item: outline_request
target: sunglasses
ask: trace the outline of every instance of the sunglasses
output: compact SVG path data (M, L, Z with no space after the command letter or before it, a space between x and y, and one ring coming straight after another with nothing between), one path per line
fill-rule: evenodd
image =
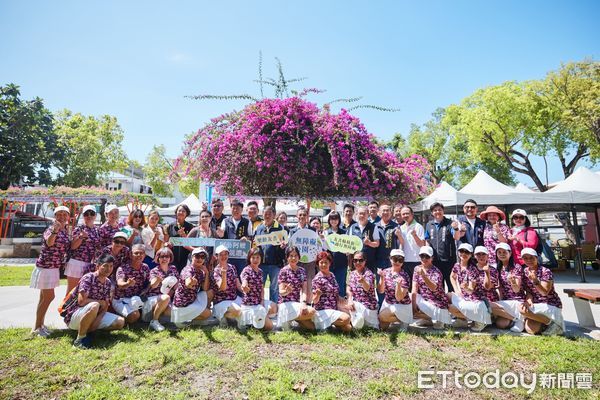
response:
M475 253L476 258L478 256L482 257L483 256L487 256L487 254L485 253Z
M512 219L514 220L518 219L519 220L524 220L525 218L526 217L519 215L515 215L517 216L513 216Z
M96 214L95 212L91 211L87 211L82 215L87 216L95 216Z
M431 256L424 254L422 254L418 256L422 259L430 259L431 257Z
M132 218L137 219L142 219L143 217L144 216L137 215Z
M196 254L192 257L200 259L205 259L206 257L206 255L202 253L197 253L199 254Z
M112 242L115 244L118 245L124 245L128 242L120 240L116 240Z
M392 262L403 262L404 260L404 258L395 256L391 258Z
M360 263L365 262L365 259L355 259L357 258L353 259L353 262L356 263Z
M162 254L164 255L161 255L158 257L159 259L168 258L170 259L171 258L170 255L166 254Z
M464 254L471 254L468 250L462 249L461 249L457 251L459 252L457 253Z

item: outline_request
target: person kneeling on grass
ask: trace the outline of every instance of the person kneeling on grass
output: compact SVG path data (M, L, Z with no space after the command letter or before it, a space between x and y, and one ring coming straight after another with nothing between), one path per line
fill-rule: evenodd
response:
M278 276L279 297L277 327L283 329L289 329L291 321L296 321L301 326L307 329L314 330L315 328L312 319L315 314L315 309L307 305L307 298L308 294L306 270L298 265L300 258L299 248L295 246L289 246L286 250L287 265L282 268Z
M213 315L219 322L221 327L225 327L229 319L238 319L241 314L241 307L242 299L237 294L238 291L242 292L241 283L237 276L237 270L235 266L228 263L229 251L225 246L221 245L215 249L218 263L215 267L213 273L214 278L217 289L215 292L213 302Z
M144 304L140 296L144 295L149 286L149 281L150 271L148 265L143 263L145 255L145 248L143 244L135 244L132 248L130 264L119 267L116 274L117 285L112 303L113 309L119 314L123 316L128 324L132 324L138 321L141 315L140 312Z
M199 247L192 250L192 259L191 264L186 265L181 272L179 279L179 283L176 288L171 309L171 320L177 328L182 328L193 321L198 321L206 319L212 314L208 306L208 301L207 292L210 282L207 266L208 258L208 252L203 248Z
M452 321L449 310L457 311L455 307L449 304L444 289L444 278L441 271L433 265L432 259L433 255L433 249L429 246L422 246L419 251L419 256L421 260L421 264L415 267L413 276L412 287L412 294L413 314L415 318L419 318L418 325L423 326L428 323L432 323L434 329L443 329L445 324L450 324Z
M164 247L156 252L154 262L159 264L150 271L150 286L147 299L142 309L142 320L149 323L150 329L159 332L166 329L159 321L160 315L171 316L171 311L170 303L175 291L175 285L168 287L170 285L163 285L166 278L171 277L171 280L176 284L179 279L179 274L175 266L171 264L174 258L172 251L168 247Z
M523 270L522 266L515 262L513 257L511 248L508 243L498 243L495 248L500 290L501 300L491 303L492 313L495 317L495 323L498 328L505 329L512 325L509 329L513 332L519 333L524 330L524 318L520 312L521 305L525 300L525 294L523 282Z
M525 328L528 333L533 334L537 334L544 328L543 335L563 334L565 327L561 309L562 303L558 295L554 289L552 272L547 268L539 265L537 252L533 249L529 248L523 248L521 252L521 257L526 266L524 270L524 280L527 296L526 300L522 305L520 311L525 319Z
M65 310L64 319L66 325L71 329L78 331L77 337L73 343L74 348L89 349L91 345L91 340L89 333L98 329L105 330L118 330L124 328L125 320L121 317L107 311L111 295L112 283L109 277L112 273L114 258L109 255L102 255L97 262L98 267L96 271L85 274L81 279L71 295L70 301L73 304Z
M451 312L457 319L453 324L454 327L463 327L470 326L473 331L482 331L487 325L491 324L491 317L486 303L487 299L485 289L490 290L493 286L489 269L489 265L481 266L481 274L479 267L472 264L472 257L473 249L471 245L467 243L462 243L459 247L458 251L459 255L459 262L454 265L451 274L451 281L455 292L449 293L448 296L452 304L457 310L451 310ZM483 258L482 253L487 253L487 249L482 246L477 246L475 252L479 259L487 261L487 256Z
M257 329L262 329L266 331L272 330L273 324L269 317L277 314L277 304L268 300L264 299L264 289L262 271L260 268L263 258L263 254L261 249L257 247L250 250L247 257L249 265L244 268L241 274L241 287L243 294L241 309L241 314L238 320L238 327L243 328L249 325L253 326Z
M339 288L334 275L329 269L333 260L331 253L324 251L318 254L316 260L319 270L312 281L313 299L313 306L316 311L313 320L316 330L324 330L332 325L338 328L344 332L350 332L352 328L350 315L342 311L338 310L339 294Z
M352 262L353 266L350 275L347 290L347 302L345 306L340 303L340 309L350 314L353 328L358 329L362 329L365 325L375 329L379 329L379 321L377 316L378 300L375 291L375 275L366 266L366 255L361 250L353 254Z
M409 324L413 322L413 310L411 302L411 297L409 293L410 279L407 273L403 271L404 253L401 249L392 249L390 255L391 267L384 270L377 270L381 277L379 283L378 292L384 294L384 299L379 314L380 327L383 330L387 329L392 323L399 322L401 330L405 331Z

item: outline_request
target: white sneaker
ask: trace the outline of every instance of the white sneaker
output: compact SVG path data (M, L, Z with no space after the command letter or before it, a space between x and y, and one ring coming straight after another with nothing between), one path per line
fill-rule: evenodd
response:
M425 319L419 319L414 322L414 324L415 326L420 327L426 327L431 326L431 322Z
M157 320L152 320L149 324L150 329L151 329L157 332L160 332L165 330L165 327Z
M552 322L548 325L546 329L542 334L547 336L552 335L562 335L563 331L562 327L554 322Z
M33 337L37 337L48 338L50 334L50 333L46 331L40 327L40 328L32 330L29 334Z
M519 333L523 332L524 328L524 321L520 319L516 319L518 320L514 320L514 324L513 325L510 329L511 332Z
M43 325L39 328L41 329L49 335L53 332L47 327L48 326Z
M483 330L487 325L487 324L480 322L472 322L470 328L472 331L479 332Z
M433 329L438 330L444 329L445 325L442 321L433 321Z
M468 328L469 326L468 321L458 318L457 318L453 320L452 325L453 328Z

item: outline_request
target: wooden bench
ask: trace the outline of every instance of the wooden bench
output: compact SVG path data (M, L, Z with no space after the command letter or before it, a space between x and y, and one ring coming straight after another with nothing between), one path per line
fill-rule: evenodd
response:
M568 294L570 298L572 298L575 308L578 320L580 325L586 327L596 327L594 317L591 308L590 303L596 304L600 303L600 289L564 289L564 293Z

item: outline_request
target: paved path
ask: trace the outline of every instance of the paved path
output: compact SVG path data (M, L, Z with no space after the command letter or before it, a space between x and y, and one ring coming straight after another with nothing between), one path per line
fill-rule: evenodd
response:
M11 266L24 266L35 265L36 259L34 258L0 258L0 265Z
M32 327L35 320L35 313L39 292L26 286L9 286L0 288L0 328L17 327ZM595 283L579 283L579 278L572 272L560 273L555 274L556 289L563 303L563 314L566 322L568 335L576 337L590 337L600 341L600 304L591 304L592 310L597 326L595 330L586 329L579 327L573 303L571 299L562 290L566 288L591 288L600 289L600 271L588 271L588 280ZM55 290L56 298L50 307L46 317L46 325L53 328L66 329L65 324L58 314L57 310L60 300L65 296L66 286L61 286ZM483 333L492 334L508 333L501 330L487 328Z

